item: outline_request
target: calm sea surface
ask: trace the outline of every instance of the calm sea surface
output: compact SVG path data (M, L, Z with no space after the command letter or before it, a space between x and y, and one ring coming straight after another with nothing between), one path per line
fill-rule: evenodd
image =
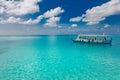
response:
M120 80L120 35L115 35L110 37L114 38L113 39L112 47L111 45L105 45L89 44L73 43L71 39L72 38L76 38L76 36L29 36L9 37L0 37L0 80Z

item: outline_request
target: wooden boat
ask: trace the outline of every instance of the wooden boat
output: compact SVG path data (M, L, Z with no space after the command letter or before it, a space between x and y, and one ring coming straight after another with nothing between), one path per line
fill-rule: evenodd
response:
M73 42L88 43L92 43L99 44L111 44L112 42L112 38L108 38L108 36L106 35L77 35L79 36L75 39L73 39Z

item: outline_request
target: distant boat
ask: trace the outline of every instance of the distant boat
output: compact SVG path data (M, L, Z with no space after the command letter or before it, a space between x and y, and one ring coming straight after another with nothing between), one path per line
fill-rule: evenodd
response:
M73 42L88 43L92 43L99 44L111 44L112 42L112 38L109 39L107 35L77 35L79 36L75 39L73 39Z

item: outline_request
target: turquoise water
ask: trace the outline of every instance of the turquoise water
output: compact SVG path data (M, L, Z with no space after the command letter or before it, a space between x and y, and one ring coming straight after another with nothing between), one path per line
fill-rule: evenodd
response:
M77 36L20 36L18 37L0 37L0 80L120 80L120 36L112 36L113 40L112 46L108 45L87 44L75 43L72 42L71 38L75 38Z

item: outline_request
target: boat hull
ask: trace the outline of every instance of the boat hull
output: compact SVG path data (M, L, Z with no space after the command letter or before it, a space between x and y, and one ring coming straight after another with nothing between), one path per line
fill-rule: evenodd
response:
M100 42L88 41L84 41L73 39L71 40L75 43L85 43L98 44L111 44L112 41L111 40L107 41Z

